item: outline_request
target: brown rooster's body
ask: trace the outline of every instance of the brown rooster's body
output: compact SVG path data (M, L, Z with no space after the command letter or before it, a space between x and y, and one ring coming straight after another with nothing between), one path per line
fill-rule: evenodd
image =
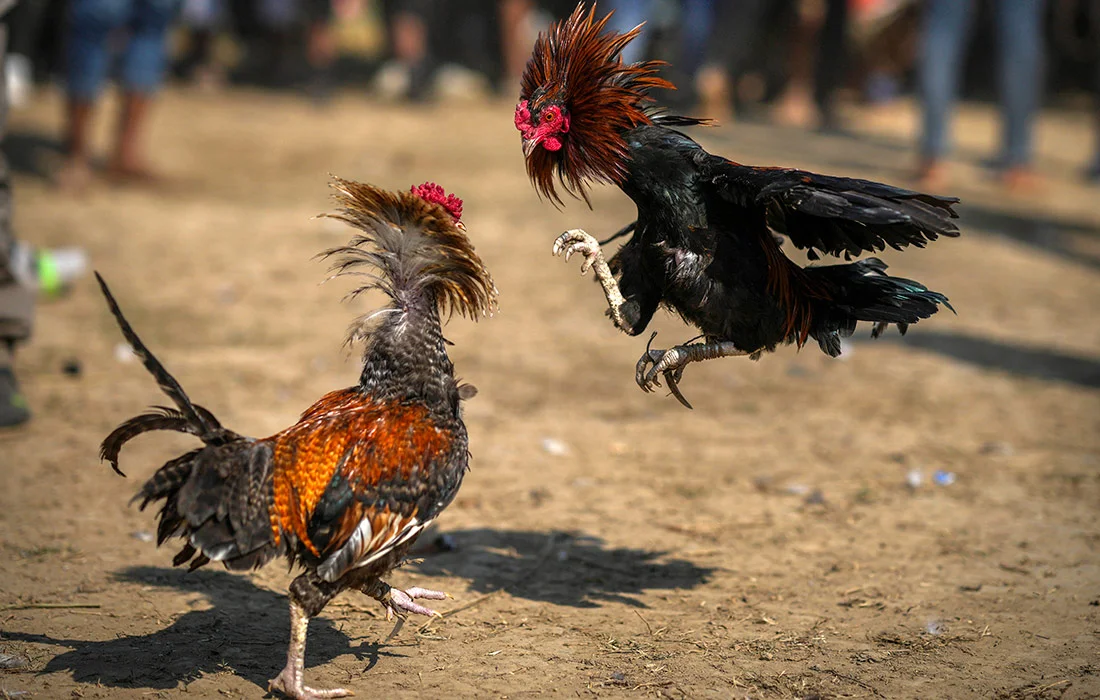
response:
M431 190L396 194L337 179L340 218L363 231L348 247L326 251L339 257L339 272L365 264L378 268L377 282L361 289L380 288L392 298L391 305L368 316L381 318L369 333L359 385L330 393L304 412L296 424L268 438L250 439L223 428L209 411L193 403L131 329L102 279L100 284L124 335L177 408L140 415L122 424L104 440L101 455L117 469L118 454L125 442L149 430L173 430L197 435L204 445L168 462L147 481L138 494L142 507L161 501L157 544L173 536L187 540L173 564L189 562L192 569L215 560L234 570L254 569L281 555L305 569L290 585L291 637L287 665L270 686L295 698L341 697L350 693L342 689L317 691L303 685L304 656L307 622L342 590L356 589L382 602L389 615L407 612L430 615L435 612L414 602L417 598L442 599L445 594L420 589L394 590L381 578L400 563L417 536L454 499L468 465L468 440L459 401L470 394L457 384L441 330L440 313L457 311L470 317L489 312L495 303L495 287L457 220L456 207ZM364 333L360 323L352 337Z

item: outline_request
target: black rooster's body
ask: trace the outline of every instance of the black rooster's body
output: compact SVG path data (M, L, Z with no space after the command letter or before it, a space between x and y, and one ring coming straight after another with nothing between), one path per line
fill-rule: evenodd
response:
M732 342L744 354L773 350L778 344L815 339L827 355L840 354L840 338L851 334L857 321L898 324L900 328L932 315L947 298L913 281L884 275L885 264L874 258L846 264L802 268L786 258L771 230L789 235L796 246L831 254L858 254L867 249L923 243L940 235L958 235L950 219L952 202L864 180L823 176L795 170L746 167L712 155L682 133L657 124L638 127L624 135L630 154L627 175L620 187L639 207L633 236L610 261L625 300L622 311L628 334L643 333L658 306L667 305L712 340Z
M942 236L958 236L952 199L919 193L865 180L826 176L793 169L745 166L709 153L678 129L701 124L704 120L662 114L652 106L649 90L673 86L657 76L657 62L624 64L618 55L640 29L617 35L582 6L539 38L525 73L514 122L521 133L528 173L539 193L560 204L555 181L584 198L588 181L617 184L637 205L638 219L618 234L631 236L611 260L605 262L598 240L580 230L568 231L555 241L555 254L582 254L604 288L615 325L632 336L644 332L657 308L666 306L701 331L703 342L646 352L638 362L636 380L648 392L663 375L677 398L688 406L676 386L686 363L732 355L756 356L783 343L803 344L812 337L829 356L840 355L842 338L851 334L860 320L873 323L873 337L893 323L904 333L909 325L932 315L948 298L912 280L887 276L886 265L875 257L839 265L800 267L785 255L775 234L781 234L815 260L822 254L850 257L891 247L921 246Z

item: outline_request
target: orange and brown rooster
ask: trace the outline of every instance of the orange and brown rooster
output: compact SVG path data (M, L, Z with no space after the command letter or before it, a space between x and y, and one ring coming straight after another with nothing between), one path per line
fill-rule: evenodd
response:
M341 697L352 694L345 689L315 690L302 684L308 621L342 590L357 589L381 602L388 614L436 614L415 600L444 598L444 593L416 588L394 589L381 578L399 564L416 538L454 498L468 465L468 440L459 405L473 387L457 383L441 329L441 316L456 311L472 319L495 309L496 288L460 224L461 201L431 183L400 194L337 178L334 185L342 209L333 216L361 230L349 245L323 253L337 258L336 274L366 266L377 269L372 283L354 293L377 287L393 301L353 326L352 338L367 337L359 385L330 393L306 410L296 424L263 440L244 437L223 427L209 411L194 403L131 329L101 277L100 286L128 342L175 405L128 419L104 440L100 453L119 473L118 455L125 442L150 430L172 430L196 435L204 444L164 464L136 494L142 506L161 501L157 543L174 536L186 541L173 563L195 568L215 560L234 570L254 569L281 555L305 569L289 586L291 630L287 664L269 686L297 699Z
M583 254L582 274L592 267L603 288L615 326L632 336L643 332L659 307L666 306L701 331L702 342L689 342L665 350L647 349L635 366L635 380L642 389L650 392L662 375L678 401L691 408L676 386L687 363L738 355L757 357L783 343L802 345L812 337L828 356L840 355L842 338L851 335L860 320L873 323L872 338L894 323L903 334L909 325L933 315L948 299L913 280L889 276L877 257L839 265L801 267L785 256L773 232L782 234L816 261L820 253L849 257L872 251L923 245L942 236L958 236L952 198L938 197L865 180L828 176L787 168L746 166L711 154L679 130L705 121L666 114L655 108L650 90L674 87L658 75L659 62L624 63L620 53L640 33L640 26L622 34L606 30L607 23L581 2L571 16L555 24L537 40L523 77L514 123L521 134L528 175L540 194L560 204L556 180L568 191L586 198L586 186L593 181L615 184L636 203L638 218L611 238L631 235L613 258L605 262L598 240L581 230L568 231L556 240L554 254Z

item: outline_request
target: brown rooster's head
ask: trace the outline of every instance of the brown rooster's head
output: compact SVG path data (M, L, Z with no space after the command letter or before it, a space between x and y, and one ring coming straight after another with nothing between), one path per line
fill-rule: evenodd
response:
M656 75L661 62L649 61L626 65L620 58L621 51L640 33L641 25L623 34L604 30L611 15L595 18L595 5L586 10L582 2L569 17L558 22L538 37L522 78L521 97L515 112L515 124L522 136L527 172L538 192L557 204L562 203L555 188L555 174L569 193L587 200L586 184L590 180L619 184L625 176L628 151L623 133L637 126L653 123L646 106L652 101L647 92L654 88L675 88L672 84Z
M453 194L448 194L443 187L433 182L427 182L421 185L411 187L410 192L431 203L440 205L454 221L454 225L465 232L466 228L461 221L463 202L460 198Z

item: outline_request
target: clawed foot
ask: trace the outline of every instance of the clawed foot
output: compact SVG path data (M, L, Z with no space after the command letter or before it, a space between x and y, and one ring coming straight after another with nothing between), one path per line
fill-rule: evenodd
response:
M598 240L586 232L580 229L573 229L561 234L555 241L552 252L556 256L564 255L566 261L574 254L580 254L585 257L581 267L581 274L584 275L595 264L602 259L602 254Z
M332 698L340 698L353 696L354 692L341 688L322 690L312 688L302 685L302 678L295 678L294 669L288 664L277 677L269 681L268 690L274 692L279 692L294 700L324 700Z
M663 376L670 391L682 405L689 409L693 408L680 391L678 384L682 377L683 370L690 359L678 348L672 348L668 350L651 349L650 345L655 337L655 332L650 339L645 352L636 364L636 382L643 391L652 392L654 387L660 387L659 375Z
M387 612L387 620L393 619L394 615L402 617L407 613L416 614L431 617L442 617L441 614L425 606L415 603L415 599L442 600L452 597L443 592L415 587L405 590L391 588L388 594L381 601Z

